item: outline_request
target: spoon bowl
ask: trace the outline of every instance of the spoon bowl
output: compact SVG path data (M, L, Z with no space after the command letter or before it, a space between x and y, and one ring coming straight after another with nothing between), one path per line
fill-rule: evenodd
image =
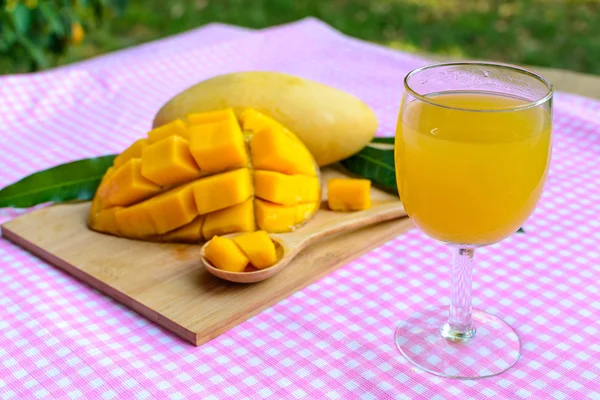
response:
M400 201L396 200L378 203L376 201L371 209L354 212L337 212L326 210L319 210L320 215L318 219L313 221L293 232L278 234L268 234L275 244L278 260L273 266L260 270L245 272L232 272L219 269L213 266L205 256L205 250L208 242L203 245L200 252L200 261L209 273L222 279L233 282L242 283L251 283L263 281L273 276L289 265L299 252L311 244L330 236L355 230L373 224L403 217L407 215ZM233 237L238 234L229 234L222 237Z
M207 244L204 244L201 249L200 256L202 263L209 273L222 279L239 283L249 283L258 282L267 279L277 273L293 260L295 254L291 255L291 249L287 243L276 234L270 234L269 236L274 243L278 261L273 265L267 268L241 272L232 272L219 269L212 265L205 256L205 249ZM228 234L221 237L232 238L238 234Z

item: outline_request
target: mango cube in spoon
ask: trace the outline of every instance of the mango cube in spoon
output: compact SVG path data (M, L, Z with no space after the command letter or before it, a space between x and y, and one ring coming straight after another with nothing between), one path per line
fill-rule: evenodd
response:
M250 260L250 263L255 267L259 269L267 268L275 264L277 260L276 250L273 242L265 230L241 234L234 237L233 241L237 244Z
M328 182L328 205L331 210L336 211L355 211L369 209L371 206L371 200L370 195L371 181L367 179L337 178L331 178Z
M219 269L231 272L243 272L249 262L249 258L242 251L231 239L217 236L214 236L207 245L205 251L205 256L213 266Z

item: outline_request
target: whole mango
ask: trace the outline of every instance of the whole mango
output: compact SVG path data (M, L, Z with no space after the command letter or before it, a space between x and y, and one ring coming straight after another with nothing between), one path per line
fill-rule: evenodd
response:
M258 229L270 232L285 232L293 230L308 221L319 207L321 198L319 169L312 155L298 138L280 123L253 109L247 109L237 118L232 108L210 112L189 114L185 120L177 119L154 129L144 138L137 141L115 158L113 165L105 174L94 196L88 222L91 229L129 238L156 241L179 242L197 242L210 239L214 236L240 232L252 232Z
M295 76L276 72L260 71L252 71L220 75L196 84L175 96L162 107L154 118L153 126L156 127L181 118L190 113L212 111L225 108L232 108L239 117L246 108L252 108L275 119L299 137L313 155L319 166L327 165L351 156L359 151L373 138L378 126L377 118L369 106L356 97L346 92L320 83Z

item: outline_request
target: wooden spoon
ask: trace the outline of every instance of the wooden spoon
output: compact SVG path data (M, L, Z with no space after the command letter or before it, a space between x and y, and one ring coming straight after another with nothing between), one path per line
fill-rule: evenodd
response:
M309 224L291 233L277 234L269 234L275 244L279 261L272 266L264 269L250 272L232 272L219 269L211 265L205 256L206 243L202 246L200 255L202 263L208 272L224 280L241 283L252 283L265 280L279 272L289 264L298 253L311 244L335 234L351 231L373 224L403 217L407 215L399 200L382 204L367 210L355 212L344 212L318 211L331 214L323 223ZM230 234L223 237L232 237L237 234Z

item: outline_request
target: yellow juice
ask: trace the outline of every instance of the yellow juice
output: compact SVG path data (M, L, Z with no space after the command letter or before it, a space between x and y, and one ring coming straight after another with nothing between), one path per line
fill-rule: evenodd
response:
M483 245L498 242L515 232L533 212L540 196L550 162L551 116L548 105L518 110L509 110L527 103L521 99L486 93L450 92L429 97L436 105L416 99L405 105L397 127L395 152L397 181L400 197L407 212L417 226L429 236L448 243L468 245ZM455 108L484 110L488 112L460 110Z

